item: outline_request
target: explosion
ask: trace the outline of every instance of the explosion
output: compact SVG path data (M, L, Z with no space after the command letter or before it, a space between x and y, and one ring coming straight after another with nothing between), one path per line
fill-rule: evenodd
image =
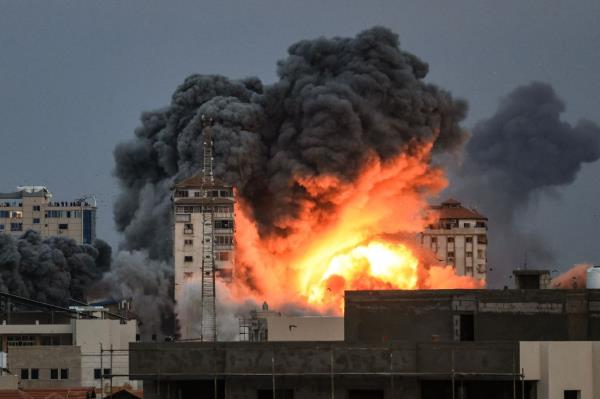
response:
M445 275L445 280L433 277L430 270L443 268L432 256L418 247L417 235L433 217L427 213L427 198L436 194L446 186L446 180L442 171L430 164L432 144L428 142L423 144L409 143L412 149L386 162L373 155L356 180L347 182L330 175L295 178L295 182L306 191L308 196L298 218L284 220L280 226L290 233L284 238L277 236L259 237L255 222L249 219L243 206L238 207L236 241L238 250L236 275L231 289L239 299L252 297L259 301L266 299L277 306L293 303L300 307L320 312L339 314L343 312L343 290L436 288L438 283L443 283L446 288L479 288L484 283L467 277L456 277L449 265L450 273L437 271Z

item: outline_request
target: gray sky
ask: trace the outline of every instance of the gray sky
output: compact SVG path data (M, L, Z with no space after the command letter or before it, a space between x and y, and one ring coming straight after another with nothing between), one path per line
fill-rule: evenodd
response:
M0 1L0 181L0 191L9 191L22 184L46 184L59 200L69 200L84 193L95 193L99 201L98 235L114 245L120 241L112 222L112 205L118 189L112 176L114 144L131 138L141 112L166 105L176 86L190 73L217 73L236 78L254 75L269 83L275 79L275 64L293 41L320 36L349 36L374 25L385 25L399 34L402 46L431 64L428 80L437 83L469 101L470 111L465 127L494 112L498 99L518 85L537 80L549 82L567 103L566 120L586 118L600 122L600 3L596 1L363 1L159 1ZM553 198L544 198L523 217L523 225L531 232L539 232L558 254L554 268L563 268L576 262L589 261L600 265L600 163L585 166L574 185L558 191Z

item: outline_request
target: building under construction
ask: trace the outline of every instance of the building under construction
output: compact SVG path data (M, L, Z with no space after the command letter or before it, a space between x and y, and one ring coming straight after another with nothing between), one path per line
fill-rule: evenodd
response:
M213 175L213 165L211 129L212 121L205 118L203 126L203 168L201 173L175 184L173 195L174 218L175 299L178 304L185 301L186 287L201 285L201 319L199 336L189 330L190 325L183 325L180 332L183 338L216 341L215 278L230 280L233 275L234 253L234 196L233 187L218 181Z
M507 289L498 290L357 291L345 293L344 341L315 342L137 343L130 345L130 369L133 378L144 379L145 398L185 398L189 397L279 399L305 398L382 399L395 398L418 399L465 399L474 398L499 399L600 398L600 384L596 378L600 373L600 290L542 290Z

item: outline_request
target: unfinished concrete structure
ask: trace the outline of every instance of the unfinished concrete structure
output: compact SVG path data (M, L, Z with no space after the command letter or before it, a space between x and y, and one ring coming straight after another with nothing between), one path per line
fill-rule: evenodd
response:
M487 273L487 218L476 211L465 207L459 202L453 199L449 199L436 206L432 206L430 210L431 215L436 221L428 226L421 234L421 245L425 248L430 249L439 261L444 264L452 265L458 275L466 275L485 280Z
M173 343L138 343L130 345L132 378L143 378L146 398L169 398L190 397L199 393L220 398L388 398L440 399L445 398L555 398L558 393L577 391L582 399L592 399L598 383L585 378L585 387L549 384L543 370L555 370L568 364L547 364L550 357L539 355L544 343L525 345L523 341L600 341L600 290L562 291L550 290L433 290L429 291L368 291L346 292L345 342ZM600 363L592 356L589 363L597 367ZM589 348L597 348L597 343L592 342Z

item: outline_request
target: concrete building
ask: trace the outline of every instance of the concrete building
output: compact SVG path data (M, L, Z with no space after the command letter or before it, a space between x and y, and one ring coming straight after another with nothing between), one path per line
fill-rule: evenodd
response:
M279 341L344 341L344 318L332 316L285 316L278 312L270 311L265 303L260 311L256 310L250 311L250 318L240 319L240 340L254 342L268 341L272 342Z
M0 193L0 232L19 236L29 229L38 232L45 238L52 236L61 236L71 238L80 243L91 244L95 238L96 214L95 200L90 199L91 203L86 198L60 202L52 201L52 193L44 186L24 186L17 187L17 191L9 193Z
M218 398L348 398L466 399L475 398L498 399L520 398L535 399L579 398L586 399L596 398L600 382L595 378L600 370L597 352L600 335L600 290L506 290L363 291L345 292L345 341L194 343L131 343L131 377L144 379L145 398L168 398L191 397L199 393Z
M129 379L129 343L137 341L137 321L116 318L102 307L94 307L66 309L29 300L19 301L13 296L8 297L2 293L4 300L0 314L0 346L7 359L7 369L19 378L19 387L25 389L83 387L96 387L99 392L109 392L108 387L126 386L137 387L137 382ZM23 302L26 306L45 307L45 310L24 310ZM10 310L15 306L15 302L20 302L18 311Z
M454 267L458 275L466 275L485 280L487 272L487 218L476 211L465 207L459 202L453 199L448 199L438 206L431 206L431 212L435 222L430 224L421 234L421 245L425 248L430 249L440 262Z
M212 119L202 115L203 129L203 167L201 173L176 184L173 191L174 221L175 302L179 304L184 303L185 287L192 282L200 284L201 300L186 308L196 307L200 309L200 324L199 333L195 331L189 323L183 322L180 335L185 338L198 338L204 341L213 341L217 340L216 315L216 279L232 280L234 270L234 192L233 187L217 180L213 175L213 166L211 128ZM188 315L178 314L180 322L189 319Z

